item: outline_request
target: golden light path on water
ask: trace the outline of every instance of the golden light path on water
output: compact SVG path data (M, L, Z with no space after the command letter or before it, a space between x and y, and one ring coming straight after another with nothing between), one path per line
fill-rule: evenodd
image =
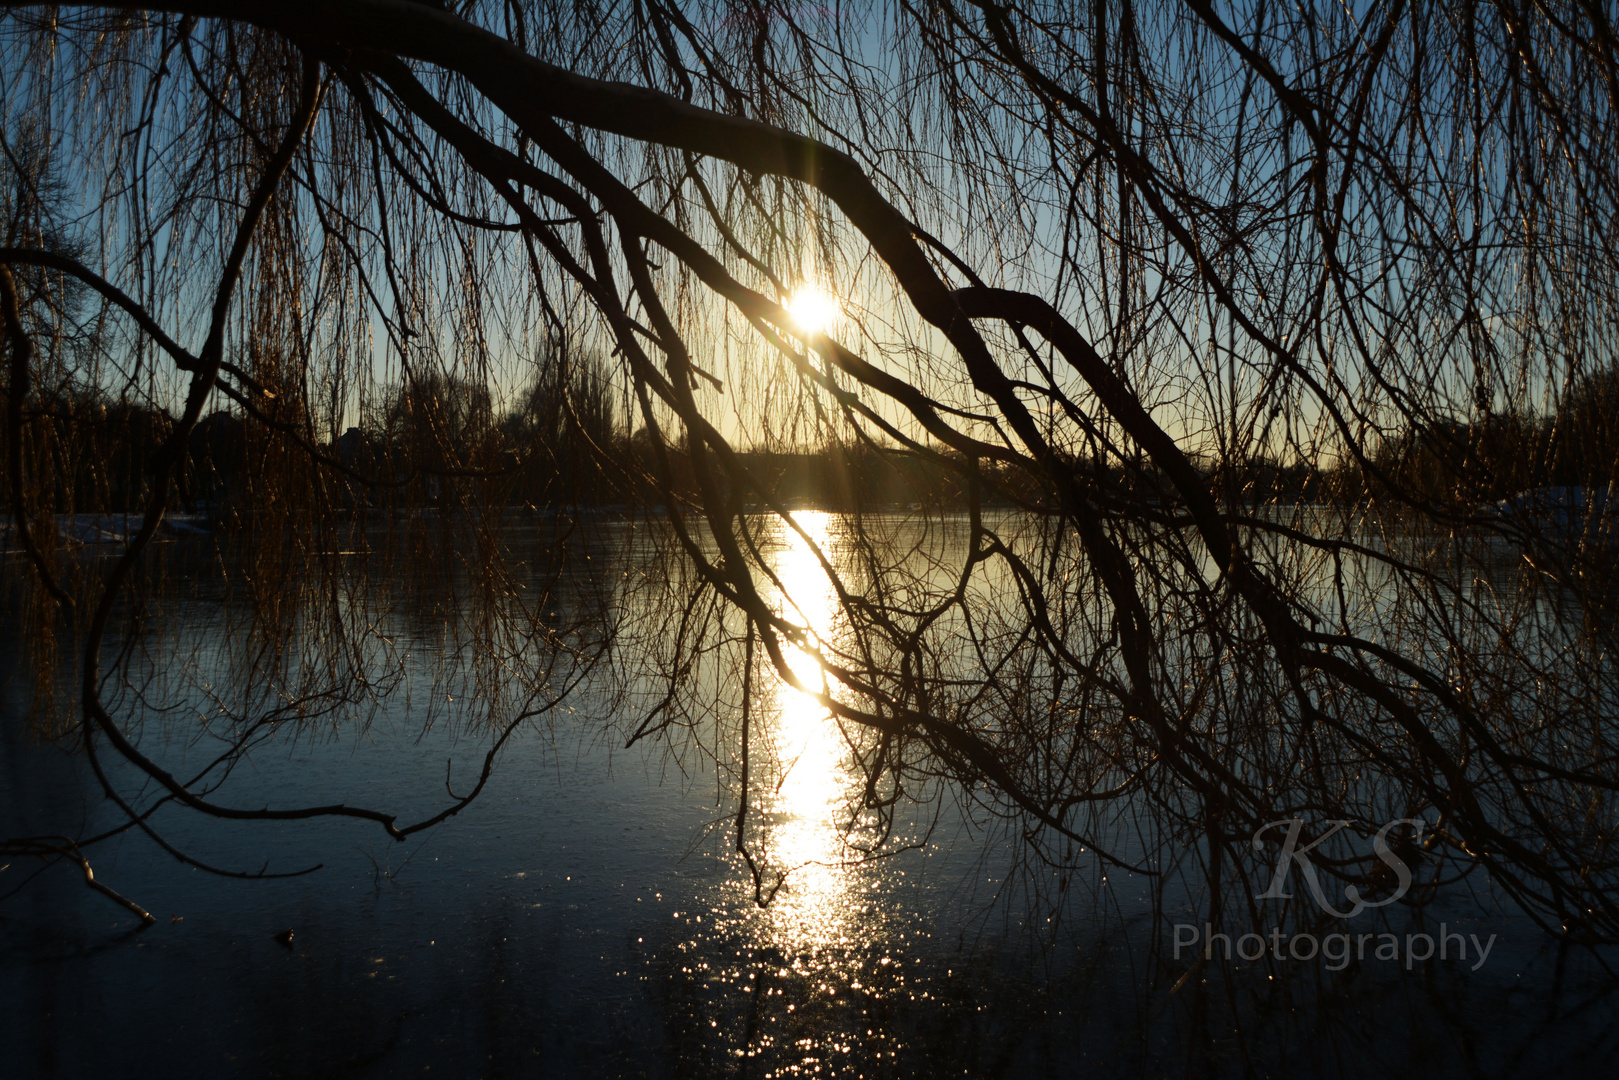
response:
M772 674L773 692L766 698L775 716L768 732L778 770L772 781L777 787L768 802L762 839L772 865L790 870L787 882L772 906L771 929L779 945L796 949L830 945L846 941L853 930L849 921L857 915L858 885L849 865L839 821L847 825L848 797L854 780L847 767L848 747L835 721L819 700ZM813 643L830 642L835 632L836 593L811 544L830 556L832 514L802 510L792 515L805 536L783 524L774 567L785 594L781 599L783 614L806 627ZM814 656L791 645L786 651L790 668L804 687L826 690L826 678Z
M702 1035L724 1028L725 1009L734 1009L724 1053L750 1062L739 1074L769 1080L785 1077L862 1076L879 1058L896 1058L907 1044L905 1036L878 1029L877 1011L914 1007L936 995L936 976L920 972L910 951L928 932L895 907L907 873L892 862L862 859L860 832L851 844L846 833L864 786L845 735L816 692L838 696L811 650L785 644L783 658L802 690L781 677L759 650L756 654L750 763L749 850L762 868L766 891L785 870L786 880L764 911L756 907L751 874L741 858L703 919L685 915L692 937L679 946L680 974L697 1004L692 1011ZM809 648L828 652L845 632L835 590L820 557L839 567L844 539L838 514L800 510L791 516L798 529L779 521L764 551L781 588L769 599L784 618L805 628Z

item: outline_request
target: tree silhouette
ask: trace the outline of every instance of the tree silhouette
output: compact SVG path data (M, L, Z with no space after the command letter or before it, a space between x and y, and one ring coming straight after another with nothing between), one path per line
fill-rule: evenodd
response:
M371 511L401 530L397 479L346 466L332 447L392 363L407 387L462 387L493 416L522 382L511 357L603 354L643 433L616 450L585 439L599 467L661 494L673 573L641 631L596 608L563 633L526 607L511 620L493 512L507 499L498 439L449 440L425 408L418 463L478 537L462 634L511 633L491 710L489 767L509 731L558 700L610 646L643 657L665 685L634 735L707 723L738 802L737 837L765 900L770 876L750 842L747 703L705 700L693 664L747 672L758 662L826 707L866 777L864 807L882 823L896 801L950 782L1016 822L1039 859L1197 874L1215 907L1251 902L1255 830L1278 819L1344 820L1365 837L1392 819L1424 818L1431 859L1482 868L1547 930L1588 941L1619 938L1615 885L1611 541L1600 519L1550 548L1534 524L1486 508L1535 473L1496 449L1501 431L1558 423L1557 479L1595 489L1611 482L1611 454L1582 451L1613 359L1619 52L1603 5L1477 4L1340 6L931 3L816 7L763 3L181 3L45 9L7 4L7 146L22 123L81 177L78 252L43 241L59 212L40 196L18 197L34 224L0 250L10 369L7 451L15 532L33 567L35 641L47 641L50 603L75 606L83 745L131 761L175 803L225 817L356 816L402 837L467 804L410 825L369 807L235 808L149 758L102 699L109 624L169 506L202 413L221 399L250 426L254 552L270 626L291 627L286 598L342 572L320 554L353 528L335 481L375 488ZM921 543L901 542L893 514L855 506L841 555L822 560L838 601L838 634L816 638L776 595L765 539L798 526L745 451L800 445L900 454L950 477L965 506ZM172 423L148 470L150 501L126 551L105 574L64 570L42 537L52 502L52 380L145 399ZM294 665L279 711L235 701L233 740L376 690L352 627L333 614L322 661ZM50 347L66 318L21 283L78 280L102 307L94 362ZM827 326L801 326L786 305L806 280L841 299ZM1122 805L1142 823L1145 847L1109 840ZM1381 864L1367 855L1330 870L1363 890ZM795 651L814 657L825 687L794 669ZM133 824L150 812L106 784Z

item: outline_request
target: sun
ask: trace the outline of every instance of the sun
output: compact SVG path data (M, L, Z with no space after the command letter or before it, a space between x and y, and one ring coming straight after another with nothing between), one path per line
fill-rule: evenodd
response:
M840 313L840 308L836 299L814 285L804 284L797 288L785 306L794 323L800 331L810 334L824 332Z

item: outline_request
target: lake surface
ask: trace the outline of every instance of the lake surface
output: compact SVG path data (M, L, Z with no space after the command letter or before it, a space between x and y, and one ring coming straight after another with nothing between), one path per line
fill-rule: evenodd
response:
M734 806L711 759L685 743L646 739L625 749L636 701L584 684L570 707L513 736L483 794L461 814L401 845L367 822L227 823L164 809L153 820L169 841L196 858L238 870L322 868L303 877L250 881L221 878L183 865L134 832L92 850L96 875L159 916L150 929L88 889L75 869L14 860L0 876L0 1076L1205 1076L1607 1076L1619 1051L1618 956L1561 947L1495 898L1480 875L1417 911L1397 907L1348 919L1355 933L1494 935L1488 959L1304 960L1268 955L1254 963L1198 964L1196 947L1175 954L1176 924L1196 925L1199 900L1099 866L1076 874L1030 863L1021 841L949 789L896 817L891 857L858 861L845 844L838 815L853 782L841 736L810 698L771 678L754 688L766 782L751 836L775 866L793 869L765 909L734 843ZM445 804L445 760L464 789L488 741L446 718L423 730L424 695L458 693L431 676L432 623L402 619L397 633L420 638L412 689L362 727L307 727L259 747L230 780L234 806L345 802L425 814ZM36 738L26 721L30 687L15 639L0 640L0 833L86 835L113 822L82 756ZM773 564L812 636L835 636L834 603L803 539L782 533ZM210 637L224 632L226 600L201 596L156 633ZM188 762L207 750L154 716L141 744ZM836 550L839 524L831 514L800 514L806 534ZM816 665L798 653L793 670L813 681Z

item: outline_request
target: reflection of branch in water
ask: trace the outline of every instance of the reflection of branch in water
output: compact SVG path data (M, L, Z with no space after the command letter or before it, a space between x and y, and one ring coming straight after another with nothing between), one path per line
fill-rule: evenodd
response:
M407 855L398 868L393 868L391 864L391 855L385 853L384 860L380 861L367 849L363 847L355 848L371 863L373 870L374 889L380 895L383 880L397 887L399 875L403 873L414 857L424 845L419 844Z

